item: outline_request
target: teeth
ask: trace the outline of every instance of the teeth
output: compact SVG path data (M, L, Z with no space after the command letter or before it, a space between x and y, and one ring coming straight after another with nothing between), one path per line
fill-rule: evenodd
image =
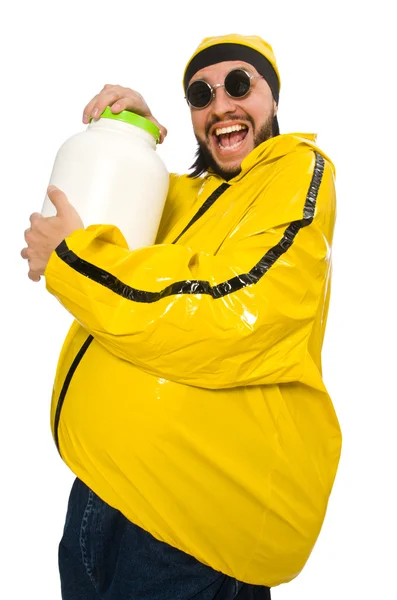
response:
M219 141L218 144L219 148L223 149L224 150L232 150L236 148L241 144L243 140L242 140L230 146L222 146L222 145Z
M247 129L247 126L243 125L234 125L234 126L223 128L219 128L215 130L215 134L218 136L222 134L230 133L235 131L239 131L245 129Z

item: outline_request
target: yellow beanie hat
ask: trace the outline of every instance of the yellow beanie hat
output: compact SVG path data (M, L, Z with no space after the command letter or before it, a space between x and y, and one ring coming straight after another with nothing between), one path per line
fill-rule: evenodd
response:
M240 60L248 63L255 67L258 72L262 75L267 82L277 103L279 99L279 93L281 85L280 77L276 62L275 56L271 45L258 36L245 36L238 34L230 34L228 35L204 38L188 62L184 71L183 82L184 91L186 91L189 81L196 72L210 65L225 61Z

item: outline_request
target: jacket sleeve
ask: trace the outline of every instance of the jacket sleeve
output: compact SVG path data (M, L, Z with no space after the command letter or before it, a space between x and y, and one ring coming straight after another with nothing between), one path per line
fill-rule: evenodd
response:
M259 196L216 255L196 252L183 245L163 244L130 251L117 227L100 225L77 231L61 243L51 257L45 273L47 288L94 338L112 353L155 376L190 385L212 389L296 381L302 376L309 338L316 315L323 302L330 269L330 250L335 212L335 196L333 172L329 163L316 153L310 153L310 165L306 157L299 169L295 164L280 177L276 177L266 189L266 198L276 198L283 205L276 222L269 224L267 203Z

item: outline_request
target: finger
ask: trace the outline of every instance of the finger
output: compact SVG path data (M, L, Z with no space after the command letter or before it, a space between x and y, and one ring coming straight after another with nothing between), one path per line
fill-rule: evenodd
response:
M33 243L38 240L37 239L34 233L31 228L29 228L25 230L24 234L24 238L28 245Z
M42 214L40 213L34 212L29 218L31 224L32 224L36 221L40 219L44 218Z
M28 275L29 279L30 279L35 282L39 282L41 278L40 276L37 272L30 270L29 269Z
M57 211L57 216L63 217L66 210L69 208L70 204L65 193L61 190L55 186L48 186L47 193L50 200L55 207Z
M166 128L159 123L154 117L151 116L147 118L151 121L159 128L160 132L160 137L159 142L160 144L164 142L165 137L166 137L168 132Z
M21 253L20 253L23 259L29 259L29 257L28 250L30 250L26 247L22 249Z
M99 95L99 93L92 98L92 100L84 107L82 121L86 124L88 123L92 113L93 106L94 106Z
M159 127L160 131L160 138L159 142L161 145L164 141L164 140L168 133L167 129L163 126L160 125Z
M129 110L146 118L152 118L151 112L141 94L129 88L124 88L120 86L113 86L112 88L105 92L103 98L99 98L92 112L93 118L99 118L106 107L109 106L113 113L117 114L124 110Z
M116 97L115 101L108 103L113 113L118 113L124 110L129 110L147 118L151 117L151 113L146 103L141 94L138 92L129 88L125 88L121 86L114 86L113 92Z
M111 110L114 114L118 114L123 111L126 110L131 110L133 109L131 105L131 98L123 97L121 98L117 98L115 102L113 103L109 103L110 108Z
M93 111L99 99L100 104L105 94L108 94L109 90L115 87L107 83L102 90L92 98L90 102L86 105L83 111L83 122L87 124L92 117Z
M98 94L85 106L83 113L83 121L86 125L91 118L98 118L102 114L106 107L112 104L125 95L123 89L121 86L106 84L99 94Z
M121 88L121 92L119 100L114 103L110 105L112 112L117 113L122 111L120 110L126 110L131 111L145 118L155 121L149 107L144 99L140 93L134 90L127 88Z
M32 257L28 259L29 268L29 272L31 276L33 276L38 277L43 276L45 267L46 266L44 262L40 259L36 257Z

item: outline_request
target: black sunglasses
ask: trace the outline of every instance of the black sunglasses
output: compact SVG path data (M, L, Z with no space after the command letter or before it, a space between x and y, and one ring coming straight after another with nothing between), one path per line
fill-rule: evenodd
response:
M234 69L227 74L223 84L218 84L211 86L206 80L196 80L189 85L186 92L186 99L191 108L200 109L207 107L215 97L215 89L219 87L224 87L227 94L232 98L238 99L243 98L248 94L251 88L251 80L257 78L262 78L262 75L255 76L251 75L242 69Z

